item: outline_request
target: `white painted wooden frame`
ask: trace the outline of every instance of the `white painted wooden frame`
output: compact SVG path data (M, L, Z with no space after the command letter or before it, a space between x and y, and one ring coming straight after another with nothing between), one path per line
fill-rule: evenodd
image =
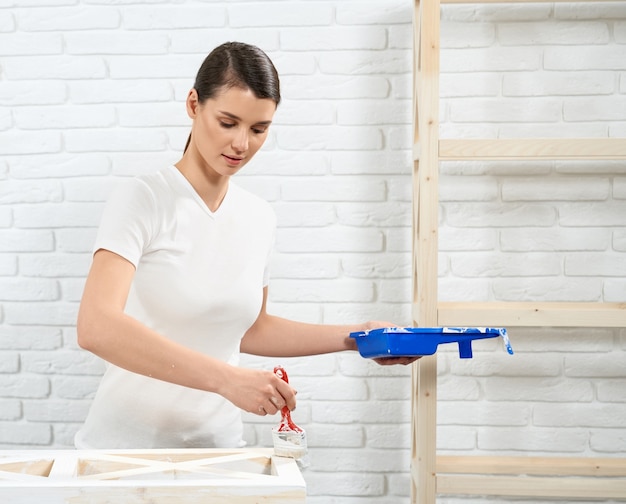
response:
M305 482L294 459L273 456L273 449L189 449L171 450L54 450L0 451L0 502L15 504L177 504L254 504L262 502L282 504L300 504L305 502L306 496Z
M438 302L437 275L438 229L438 181L439 161L466 160L626 159L626 138L554 139L439 139L440 3L531 3L561 1L595 1L591 0L414 0L413 118L414 132L413 159L413 318L415 326L426 327L430 326L579 327L626 327L626 303L498 303ZM613 499L626 501L626 458L602 459L558 457L441 457L436 452L437 354L422 359L412 366L412 387L411 502L415 504L435 504L437 494L521 496L597 500Z

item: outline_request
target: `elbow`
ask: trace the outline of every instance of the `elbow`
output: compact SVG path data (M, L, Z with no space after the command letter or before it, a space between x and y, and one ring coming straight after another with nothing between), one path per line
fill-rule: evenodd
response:
M77 343L80 348L89 351L93 353L97 353L97 343L98 339L97 330L98 324L93 321L94 317L89 315L81 308L78 315L76 327L77 335Z
M91 351L91 344L90 331L87 325L79 315L76 328L77 334L77 343L80 348L86 350Z

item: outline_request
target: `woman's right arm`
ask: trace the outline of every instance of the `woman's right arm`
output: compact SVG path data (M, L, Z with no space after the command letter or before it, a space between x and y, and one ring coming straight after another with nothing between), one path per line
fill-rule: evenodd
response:
M278 409L271 398L277 398L280 406L287 404L291 409L296 406L294 390L270 371L253 370L236 367L176 343L149 328L123 312L135 271L133 264L117 254L100 248L94 255L92 264L86 282L77 320L78 345L117 366L142 375L192 388L218 393L242 409L257 414L264 414L260 408L273 415Z

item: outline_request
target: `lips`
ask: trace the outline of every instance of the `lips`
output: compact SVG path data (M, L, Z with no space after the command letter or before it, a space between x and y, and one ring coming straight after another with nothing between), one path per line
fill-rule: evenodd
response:
M234 166L239 166L242 162L244 158L238 157L234 157L223 154L223 156L228 164Z

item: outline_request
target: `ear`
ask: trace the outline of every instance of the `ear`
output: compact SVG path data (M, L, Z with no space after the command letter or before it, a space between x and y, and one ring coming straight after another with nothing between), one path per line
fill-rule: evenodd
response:
M196 117L198 110L199 103L197 91L193 87L189 92L187 96L186 103L186 108L188 116L192 119Z

